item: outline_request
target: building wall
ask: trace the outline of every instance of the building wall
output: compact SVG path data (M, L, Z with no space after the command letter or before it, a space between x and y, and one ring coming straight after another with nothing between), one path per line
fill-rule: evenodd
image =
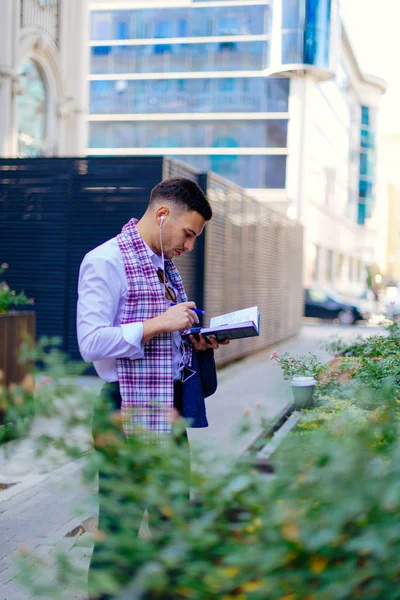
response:
M119 5L110 10L110 3L93 3L91 14L91 38L89 154L148 155L161 154L175 156L202 171L211 170L248 189L285 189L286 178L289 79L265 78L268 57L270 9L268 3L260 0L222 1L210 3L157 2L152 9L146 9L144 3L135 1Z
M392 182L388 184L388 213L389 217L388 221L387 244L387 258L386 283L391 282L396 282L399 286L400 282L400 197L400 185Z
M2 108L0 115L0 156L7 157L21 156L25 157L83 155L86 145L86 119L87 27L87 0L56 0L50 3L45 0L1 0L0 39L0 104Z
M250 193L300 222L305 228L303 279L305 285L325 285L350 295L360 292L366 286L367 270L375 261L376 232L372 226L376 192L374 129L379 98L385 89L384 82L362 74L342 23L337 0L235 0L216 0L209 4L195 0L156 0L149 2L138 0L116 3L99 0L91 4L91 67L90 78L89 155L172 155L202 171L211 170L242 186Z
M367 272L376 262L377 233L375 223L371 217L382 208L382 202L376 203L375 143L372 129L376 127L376 114L380 96L383 92L382 82L366 80L355 61L354 55L344 31L335 77L325 81L318 80L312 72L291 80L291 94L289 103L290 125L289 130L287 178L288 214L302 222L305 228L304 284L308 286L320 285L331 288L350 296L361 293L367 284ZM365 128L366 105L371 125ZM368 153L369 162L363 160Z

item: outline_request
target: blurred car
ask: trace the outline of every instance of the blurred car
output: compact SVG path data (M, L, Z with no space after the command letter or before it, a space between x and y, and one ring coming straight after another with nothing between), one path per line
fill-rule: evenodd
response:
M304 316L324 319L337 320L340 324L351 325L357 321L364 319L357 305L348 303L335 294L318 288L305 288L305 301Z

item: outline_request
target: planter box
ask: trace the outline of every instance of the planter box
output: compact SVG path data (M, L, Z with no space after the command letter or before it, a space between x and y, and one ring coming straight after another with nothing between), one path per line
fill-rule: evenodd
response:
M8 385L11 383L20 383L24 376L28 370L28 365L19 363L19 354L22 343L29 337L35 342L36 326L36 315L34 311L10 311L0 316L0 369L3 373L3 379L2 383Z

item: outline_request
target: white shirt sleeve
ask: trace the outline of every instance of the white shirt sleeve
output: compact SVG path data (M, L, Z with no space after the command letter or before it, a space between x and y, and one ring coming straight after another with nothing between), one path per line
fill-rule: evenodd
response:
M79 347L83 359L88 362L93 362L105 359L128 358L133 360L144 357L144 351L142 346L143 328L143 323L139 322L121 325L115 324L116 317L123 292L123 283L119 266L113 258L101 257L93 257L85 256L80 269L78 288L77 325L77 331Z

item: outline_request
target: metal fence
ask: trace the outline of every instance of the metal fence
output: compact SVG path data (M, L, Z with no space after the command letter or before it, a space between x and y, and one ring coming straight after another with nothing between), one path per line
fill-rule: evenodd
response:
M302 227L245 194L244 190L212 174L202 175L180 162L158 157L93 158L0 159L0 263L8 262L7 280L10 286L35 298L38 336L59 336L63 338L65 351L73 358L79 358L75 323L79 266L86 252L117 234L130 218L141 216L146 208L151 190L161 179L171 176L183 176L196 180L208 196L215 214L195 246L195 251L177 258L177 265L182 275L189 298L194 300L212 316L258 304L261 314L261 337L233 342L217 354L220 364L239 358L295 334L299 327L303 304L301 282Z
M265 204L247 195L243 189L213 174L208 174L206 183L207 195L213 209L213 218L206 227L204 294L206 312L210 315L218 315L253 306L258 305L261 317L261 335L257 337L233 342L218 352L217 359L220 364L240 358L292 336L298 332L303 311L302 270L302 254L303 230L299 224L274 211Z

